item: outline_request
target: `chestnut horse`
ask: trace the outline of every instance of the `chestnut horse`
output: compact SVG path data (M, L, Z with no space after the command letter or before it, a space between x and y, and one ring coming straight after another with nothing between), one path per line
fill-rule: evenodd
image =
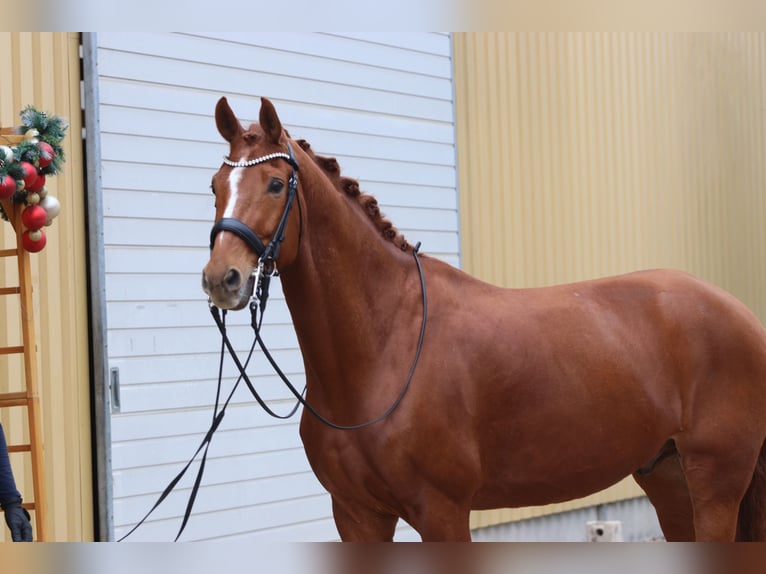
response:
M223 97L214 111L218 130L230 146L229 155L213 178L217 221L210 259L203 272L203 287L215 305L228 310L247 306L263 246L277 266L298 339L306 371L306 399L320 415L339 425L355 425L378 418L397 400L418 346L425 302L418 271L421 263L427 292L427 327L411 386L395 410L374 424L354 430L330 428L304 409L299 430L313 471L331 496L334 519L342 540L391 541L398 518L406 520L426 541L470 541L470 510L547 504L587 496L633 474L654 505L667 540L766 539L766 329L742 303L718 288L679 271L657 270L545 288L509 289L489 285L437 259L417 255L352 178L342 177L336 159L317 156L306 142L289 139L271 102L262 98L259 122L244 129Z

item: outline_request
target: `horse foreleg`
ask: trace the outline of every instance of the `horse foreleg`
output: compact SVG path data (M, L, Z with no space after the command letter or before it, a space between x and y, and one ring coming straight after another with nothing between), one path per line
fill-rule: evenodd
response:
M420 534L423 542L471 542L470 523L470 512L464 514L450 516L447 522L429 521L427 525L422 525L416 528Z
M342 541L377 542L388 542L393 540L394 533L398 519L395 515L387 514L356 506L351 507L332 496L332 507L335 524Z
M439 497L432 497L414 506L417 510L410 516L406 519L420 535L423 542L471 542L470 525L470 505L463 505L457 504L450 500Z

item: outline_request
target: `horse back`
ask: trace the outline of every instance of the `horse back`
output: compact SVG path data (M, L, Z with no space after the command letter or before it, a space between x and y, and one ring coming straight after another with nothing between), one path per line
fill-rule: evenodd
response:
M582 386L593 392L620 387L620 392L627 392L627 387L636 387L647 393L652 393L681 408L690 406L695 399L715 389L745 387L766 392L766 331L757 317L739 300L724 290L689 274L671 270L651 270L595 280L537 289L508 290L496 295L506 301L498 306L506 324L506 340L522 359L507 366L521 379L545 381L566 393L567 385Z

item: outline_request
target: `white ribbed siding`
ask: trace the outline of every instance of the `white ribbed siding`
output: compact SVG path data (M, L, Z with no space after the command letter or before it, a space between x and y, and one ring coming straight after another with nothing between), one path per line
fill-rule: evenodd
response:
M190 34L98 33L98 49L109 367L120 369L121 409L111 419L115 533L118 538L144 514L198 446L211 421L220 341L199 286L200 272L208 256L207 241L214 211L209 182L227 148L214 127L213 112L217 99L224 94L244 123L257 119L260 96L270 97L292 136L308 139L318 153L337 156L344 173L359 179L363 190L378 197L385 212L410 241L422 241L424 250L457 265L459 258L451 49L448 34ZM240 389L211 446L205 479L183 540L197 540L239 537L256 540L336 540L328 497L309 468L298 434L297 418L279 423L263 414L244 388ZM278 286L273 290L264 330L280 366L299 383L303 381L302 362L287 309ZM173 540L193 478L188 476L131 540ZM284 412L290 409L289 395L257 354L249 373L275 409ZM239 350L248 346L247 316L233 314L231 333ZM224 381L230 389L235 371L227 366ZM397 538L410 540L415 532L402 527Z

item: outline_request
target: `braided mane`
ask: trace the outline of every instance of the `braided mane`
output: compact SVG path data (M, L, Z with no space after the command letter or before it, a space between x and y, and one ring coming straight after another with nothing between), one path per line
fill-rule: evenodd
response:
M304 152L308 154L316 164L327 176L335 187L351 198L355 199L369 217L384 238L392 243L401 250L405 251L412 248L405 238L381 212L376 198L360 191L358 180L341 175L340 167L336 158L321 156L312 151L310 144L305 140L301 139L296 141Z

